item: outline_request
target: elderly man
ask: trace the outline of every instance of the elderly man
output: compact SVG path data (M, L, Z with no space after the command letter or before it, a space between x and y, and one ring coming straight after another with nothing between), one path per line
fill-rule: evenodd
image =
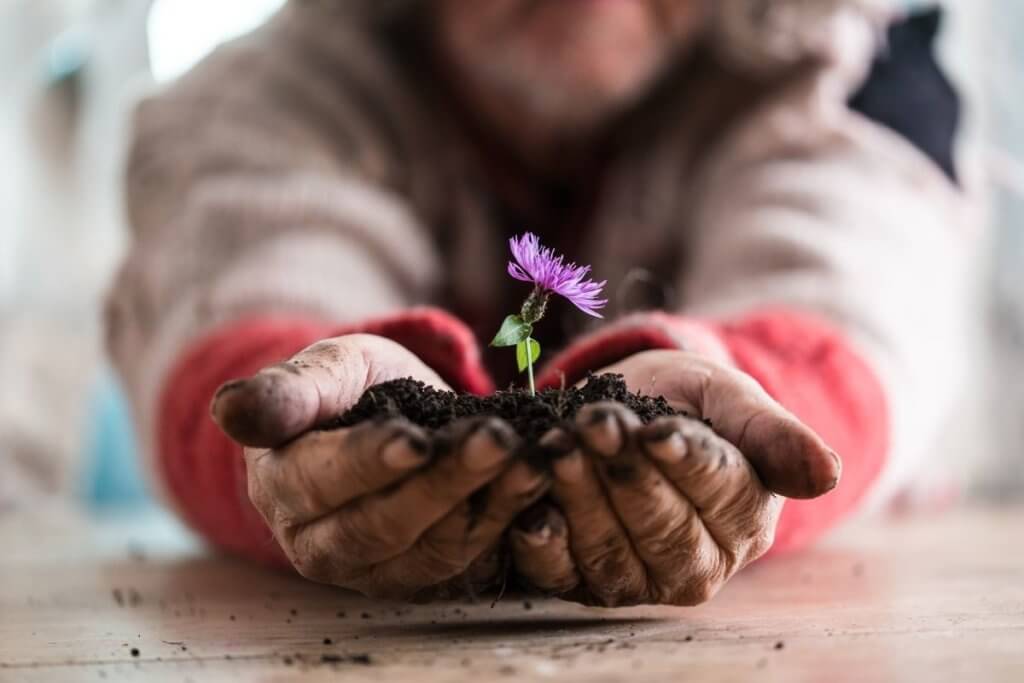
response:
M958 312L965 258L964 207L951 156L959 103L930 54L938 15L899 19L869 0L424 0L403 2L294 0L262 29L227 46L140 109L128 176L129 216L137 237L107 309L111 350L128 387L161 489L187 522L218 547L260 560L292 564L303 576L385 598L424 599L487 589L511 577L527 587L588 604L695 604L708 599L735 573L763 554L801 548L854 511L908 483L955 386ZM549 473L512 457L518 436L499 420L467 423L444 449L409 423L384 422L325 432L316 428L349 408L369 385L409 376L435 386L484 393L510 380L505 366L477 350L522 292L503 272L505 238L528 229L614 284L609 323L580 330L555 307L543 338L564 348L538 380L552 386L602 369L623 374L632 390L663 396L712 425L646 429L621 405L584 410L571 430L546 444L562 452ZM611 461L629 463L631 477L608 476Z

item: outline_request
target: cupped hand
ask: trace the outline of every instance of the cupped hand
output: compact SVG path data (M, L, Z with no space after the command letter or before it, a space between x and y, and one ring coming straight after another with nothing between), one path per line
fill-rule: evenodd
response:
M520 517L511 535L515 568L526 581L542 591L580 602L605 606L640 604L695 605L711 599L735 573L770 549L784 497L813 499L836 486L841 470L839 459L814 432L774 401L752 378L737 370L683 351L655 351L638 354L601 372L624 374L628 387L646 394L665 396L675 408L699 419L665 416L645 426L627 407L613 403L587 405L578 415L571 430L557 428L546 435L541 445L555 457L553 495L556 506L535 507Z
M432 436L401 418L327 431L316 428L347 411L370 386L393 379L411 377L445 390L444 382L409 351L392 341L369 335L351 335L318 342L286 362L265 369L248 379L227 383L218 393L211 408L215 420L228 435L245 447L249 495L295 568L307 578L356 590L373 597L420 600L460 593L491 582L502 568L495 550L512 519L547 491L550 478L511 458L519 439L506 423L495 419L461 421Z

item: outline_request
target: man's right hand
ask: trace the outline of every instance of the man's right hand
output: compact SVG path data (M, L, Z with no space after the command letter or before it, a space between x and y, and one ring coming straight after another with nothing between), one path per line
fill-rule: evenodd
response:
M299 573L310 579L360 591L368 596L392 599L424 599L492 581L502 568L494 552L512 519L547 491L550 478L511 458L519 438L506 423L496 419L461 421L433 439L403 418L367 423L349 428L318 432L316 428L348 410L371 385L409 376L441 389L448 388L436 374L405 348L389 340L371 335L350 335L318 342L284 363L266 368L251 378L228 383L219 390L211 406L214 419L229 436L245 447L250 497ZM470 505L470 495L488 485L482 504Z

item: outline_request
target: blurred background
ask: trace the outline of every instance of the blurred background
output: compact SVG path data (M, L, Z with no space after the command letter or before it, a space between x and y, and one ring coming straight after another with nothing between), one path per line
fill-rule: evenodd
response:
M222 41L249 30L275 11L284 1L209 2L202 0L0 0L0 234L0 510L43 496L63 497L96 509L147 505L148 497L135 460L135 446L124 404L102 353L101 309L104 292L125 247L127 233L121 213L120 172L131 108L139 96L182 73ZM1013 30L1024 25L1024 4L1016 0L950 0L942 49L944 63L968 101L968 114L961 152L990 211L984 236L990 258L979 266L973 383L935 449L937 487L959 480L968 495L1003 498L1024 492L1024 424L1019 415L1024 398L1024 169L1023 87L1024 47Z

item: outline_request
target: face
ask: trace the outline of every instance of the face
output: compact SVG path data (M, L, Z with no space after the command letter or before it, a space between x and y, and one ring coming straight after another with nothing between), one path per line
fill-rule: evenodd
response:
M479 89L497 91L530 114L572 126L594 125L635 100L696 36L704 24L707 0L437 0L442 40L451 57Z

